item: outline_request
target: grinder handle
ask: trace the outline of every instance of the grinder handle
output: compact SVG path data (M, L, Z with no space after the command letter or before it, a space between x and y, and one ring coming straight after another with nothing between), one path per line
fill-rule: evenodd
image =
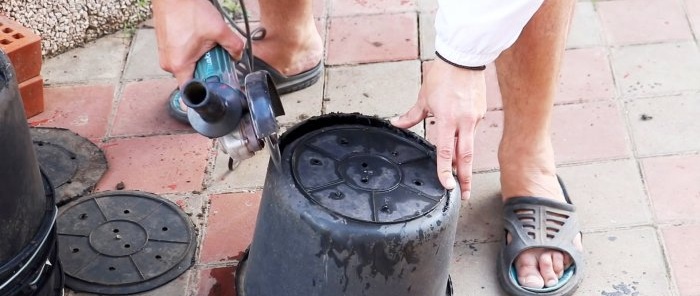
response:
M197 62L194 75L194 78L206 82L220 82L228 85L236 89L240 89L240 84L231 57L225 49L219 45L216 46L204 54Z

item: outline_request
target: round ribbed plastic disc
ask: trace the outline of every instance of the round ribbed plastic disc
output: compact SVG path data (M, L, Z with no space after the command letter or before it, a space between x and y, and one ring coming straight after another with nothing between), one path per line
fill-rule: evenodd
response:
M415 142L415 140L400 136L389 130L375 127L343 125L319 130L300 138L292 158L292 172L299 187L307 197L335 214L362 221L380 223L391 223L409 220L423 215L432 210L445 195L445 191L437 177L435 160L428 148Z
M67 203L90 192L95 186L107 169L107 163L103 152L93 143L67 129L55 128L31 128L30 130L38 162L42 169L48 177L55 189L56 203L60 205Z
M129 294L147 291L160 286L176 278L192 265L195 247L194 232L191 221L175 204L157 196L141 192L125 191L116 191L92 195L65 209L59 217L57 223L60 257L66 276L66 285L74 290L99 294Z

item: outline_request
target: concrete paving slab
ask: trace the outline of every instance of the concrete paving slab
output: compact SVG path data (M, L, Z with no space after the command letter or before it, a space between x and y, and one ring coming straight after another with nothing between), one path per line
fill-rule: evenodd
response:
M578 1L576 5L571 25L567 42L567 48L579 48L599 46L603 44L602 35L602 30L598 15L596 14L593 2L589 1Z
M279 124L285 126L291 126L310 117L316 116L320 115L322 110L323 92L326 74L322 76L317 83L305 89L295 92L283 95L281 99L286 115L277 118Z
M579 222L583 230L598 230L632 226L637 225L649 225L653 222L650 206L636 161L629 159L623 160L582 165L562 167L558 168L558 173L564 182L571 199L577 210L579 217ZM624 215L619 214L624 211Z
M435 20L435 11L428 11L426 12L419 12L419 30L420 52L420 56L421 60L430 60L435 59L435 36L436 36L434 24Z
M170 73L163 70L160 67L155 31L154 29L139 29L136 33L134 38L127 58L126 67L123 75L124 79L131 80L149 78L164 78L173 77Z
M244 161L233 171L229 171L228 166L229 156L219 149L217 142L216 151L216 158L205 182L209 191L216 192L230 192L243 191L251 189L262 188L266 174L269 160L269 154L266 149L259 152L253 157Z
M337 112L358 112L368 115L374 115L384 118L393 117L409 110L415 102L420 85L420 62L416 60L391 63L383 63L332 68L327 71L328 76L324 99L324 113Z
M664 43L613 48L611 58L616 83L621 94L628 97L653 96L699 89L700 83L700 52L695 42L684 42L680 43Z
M61 84L85 82L100 81L112 81L118 79L121 75L127 50L129 39L117 34L101 38L93 42L87 44L81 48L74 49L58 56L44 61L42 69L45 84Z
M576 295L601 295L605 296L618 295L649 295L668 296L675 295L672 289L663 253L655 230L651 227L637 227L630 229L584 234L583 242L586 253L586 261L588 269L585 278Z
M663 97L636 100L626 103L626 113L637 155L641 156L660 155L674 153L696 151L700 150L700 122L697 117L700 112L700 95L694 94L685 96Z

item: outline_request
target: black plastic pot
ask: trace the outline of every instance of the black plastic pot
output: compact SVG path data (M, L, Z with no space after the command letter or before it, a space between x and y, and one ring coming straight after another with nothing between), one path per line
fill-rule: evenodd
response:
M63 275L57 257L57 248L55 228L57 209L54 203L53 188L41 173L35 157L28 126L25 119L14 71L6 55L0 51L0 295L61 295L63 286Z
M308 120L287 132L281 139L282 161L279 169L269 164L253 240L246 258L241 263L237 272L237 292L239 296L311 295L422 296L439 296L452 295L448 271L451 259L460 203L457 192L448 192L440 185L436 173L435 153L431 145L415 135L392 127L385 121L356 114L332 114Z

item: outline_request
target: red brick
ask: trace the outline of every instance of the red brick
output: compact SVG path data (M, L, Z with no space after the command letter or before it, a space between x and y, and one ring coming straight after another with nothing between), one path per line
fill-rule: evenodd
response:
M39 114L44 111L44 95L43 80L41 76L37 76L19 84L20 93L23 103L26 119Z
M204 236L200 258L200 264L216 263L227 261L240 260L244 252L252 240L254 228L259 207L260 198L261 192L255 193L247 193L216 195L211 197L211 206L206 229Z
M200 279L198 285L198 296L236 296L235 283L235 267L229 266L230 267L225 267L201 270L200 275Z
M18 23L4 16L0 15L0 49L6 53L14 67L16 73L17 81L21 83L36 76L40 75L42 59L41 50L41 38L28 29L23 27Z

